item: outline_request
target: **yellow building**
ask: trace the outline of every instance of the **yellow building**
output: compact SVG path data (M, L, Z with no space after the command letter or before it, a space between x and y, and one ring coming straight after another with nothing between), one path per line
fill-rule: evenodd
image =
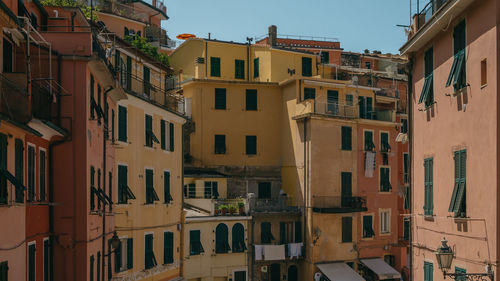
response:
M184 204L185 217L183 227L184 239L183 254L183 275L186 280L193 281L220 281L224 280L243 281L248 280L249 270L248 255L249 235L253 232L249 231L251 217L247 216L248 210L248 202L244 199L227 199L227 177L223 174L208 169L185 169Z

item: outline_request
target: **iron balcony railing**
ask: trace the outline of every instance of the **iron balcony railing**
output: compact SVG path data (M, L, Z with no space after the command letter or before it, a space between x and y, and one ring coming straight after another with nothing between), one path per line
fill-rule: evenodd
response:
M290 206L288 201L289 201L287 196L279 196L281 197L265 199L261 198L249 198L249 205L251 213L274 212L300 212L299 207L295 206Z
M418 12L416 16L417 24L417 28L420 29L425 23L429 21L434 14L449 0L429 0L429 2L419 11Z
M357 113L356 111L356 107L352 105L335 103L336 102L316 102L315 100L314 107L314 113L338 117L351 118L356 118Z
M4 73L0 75L0 112L11 119L21 123L27 123L31 118L28 92L26 88L26 73Z
M312 203L313 211L317 212L328 213L336 213L359 212L367 210L366 203L366 197L354 196L312 196Z

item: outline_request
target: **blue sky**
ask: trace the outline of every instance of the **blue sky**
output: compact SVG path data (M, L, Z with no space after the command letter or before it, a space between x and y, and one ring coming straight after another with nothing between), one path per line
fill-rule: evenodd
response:
M246 38L265 35L270 24L277 25L279 34L331 37L338 38L344 50L360 52L366 49L394 53L398 53L398 49L405 41L405 34L403 29L395 24L409 25L410 5L410 0L263 0L163 0L167 7L167 13L170 19L163 24L171 38L183 33L192 33L199 37L207 37L210 32L215 39L240 42L245 42Z

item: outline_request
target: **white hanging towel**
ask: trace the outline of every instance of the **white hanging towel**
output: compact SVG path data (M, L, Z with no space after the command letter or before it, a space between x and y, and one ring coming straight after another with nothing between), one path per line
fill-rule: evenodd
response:
M298 258L301 256L302 256L302 251L301 253L303 243L292 243L288 244L288 250L290 258L291 259L295 257Z
M267 260L285 260L285 245L264 245L264 259Z
M264 247L263 245L255 245L255 259L257 260L261 260L263 259Z
M368 177L372 179L375 168L375 159L376 153L374 152L365 152L365 177Z

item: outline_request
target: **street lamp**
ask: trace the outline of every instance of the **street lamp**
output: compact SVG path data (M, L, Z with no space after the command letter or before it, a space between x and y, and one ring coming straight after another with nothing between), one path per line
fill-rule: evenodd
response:
M487 273L450 273L446 272L451 268L451 266L454 256L454 252L447 244L448 241L444 238L441 242L441 246L437 249L436 253L436 259L439 267L443 272L444 279L447 275L452 279L463 281L480 281L487 281L486 276L492 281L494 281L494 273L491 269L490 265L487 266Z

